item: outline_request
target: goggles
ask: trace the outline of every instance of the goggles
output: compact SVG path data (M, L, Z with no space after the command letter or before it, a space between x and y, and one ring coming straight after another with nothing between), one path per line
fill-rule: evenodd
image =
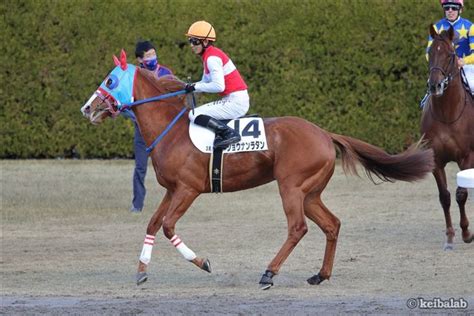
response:
M202 44L202 40L197 38L192 38L192 37L188 39L189 43L194 46L196 46Z
M452 4L446 4L448 5L443 5L444 12L445 11L449 11L451 9L453 11L459 11L461 7L460 5Z

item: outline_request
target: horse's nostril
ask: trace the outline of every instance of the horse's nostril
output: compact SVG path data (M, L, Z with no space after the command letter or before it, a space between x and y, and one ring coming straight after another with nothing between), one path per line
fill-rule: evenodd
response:
M90 113L90 105L86 105L82 107L81 110L82 114L85 115L89 115Z

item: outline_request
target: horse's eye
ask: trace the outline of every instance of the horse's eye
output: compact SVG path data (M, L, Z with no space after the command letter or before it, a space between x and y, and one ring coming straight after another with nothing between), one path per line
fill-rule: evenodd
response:
M117 87L118 85L118 79L115 75L111 75L106 79L105 84L105 86L110 89L113 89Z

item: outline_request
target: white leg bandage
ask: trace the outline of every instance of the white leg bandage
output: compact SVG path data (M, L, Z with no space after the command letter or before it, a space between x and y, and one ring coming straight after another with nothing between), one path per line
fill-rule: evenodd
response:
M154 244L155 236L151 235L146 235L144 242L144 243L141 254L139 260L145 264L148 265L151 260L152 249Z
M186 260L191 261L197 257L194 252L185 245L177 235L174 235L170 240L171 242L176 248L183 256Z

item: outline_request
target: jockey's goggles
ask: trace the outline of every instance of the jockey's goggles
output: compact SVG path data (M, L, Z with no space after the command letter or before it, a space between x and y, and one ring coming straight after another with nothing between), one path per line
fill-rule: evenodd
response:
M450 9L454 11L459 11L461 7L459 5L453 4L446 4L448 5L443 5L444 12L445 11L449 11Z
M202 42L202 40L197 38L192 38L192 37L188 39L189 43L194 46L200 45Z

